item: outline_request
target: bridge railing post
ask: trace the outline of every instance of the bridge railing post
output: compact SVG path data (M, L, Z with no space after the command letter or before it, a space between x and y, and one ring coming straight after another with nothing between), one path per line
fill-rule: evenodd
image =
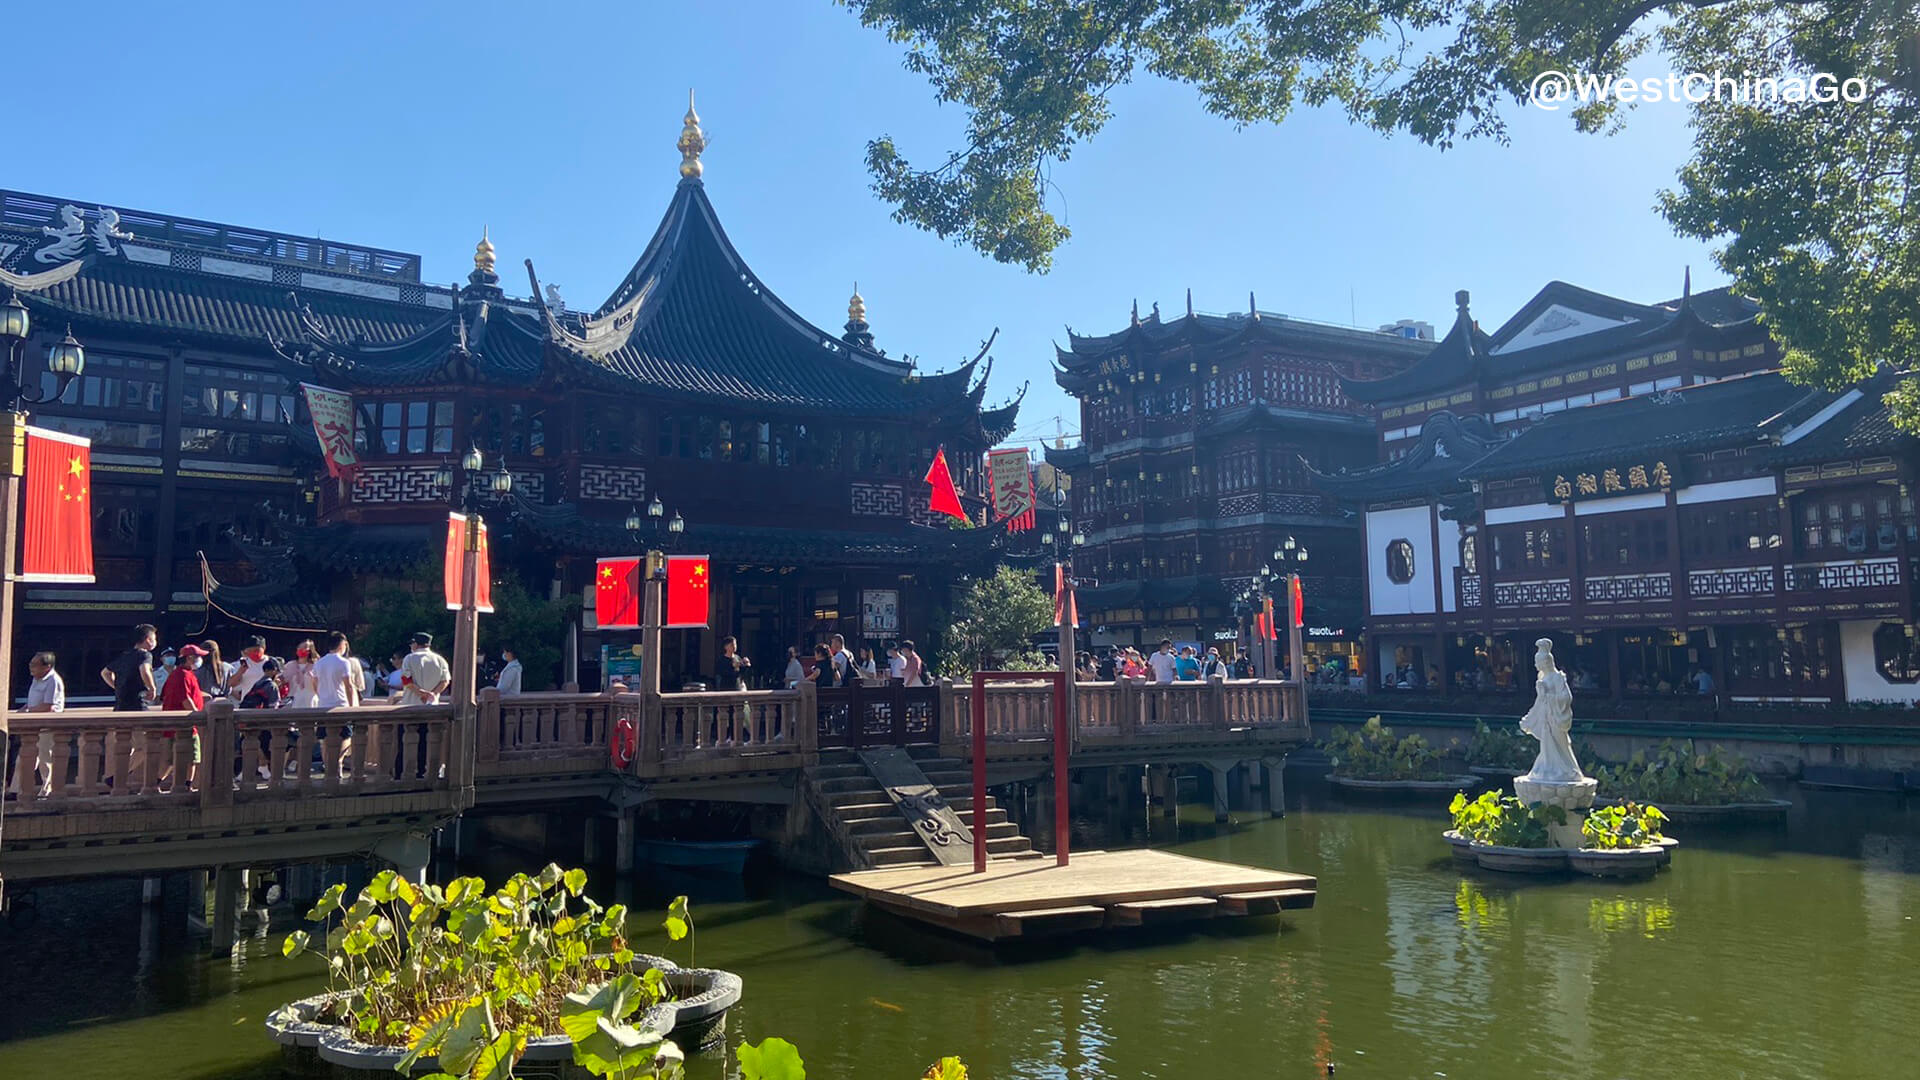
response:
M1117 731L1123 740L1130 740L1138 734L1144 701L1144 681L1124 676L1117 676L1115 682Z
M798 696L794 716L789 719L790 724L795 725L794 732L805 763L814 764L818 761L819 722L816 684L810 680L801 679L796 687Z
M965 757L969 748L962 736L964 719L952 678L941 678L937 686L937 694L939 717L939 735L940 753L942 757L960 759Z
M1203 692L1204 707L1207 711L1207 724L1216 730L1227 730L1231 725L1226 709L1224 675L1216 672L1208 677Z
M204 715L204 726L207 736L203 758L204 771L200 779L200 803L202 810L231 807L233 803L233 762L235 755L235 705L230 699L221 698L209 702ZM181 783L177 776L175 783Z
M497 687L489 687L480 691L476 735L478 743L478 760L484 762L497 762L500 758L504 737L502 732L501 697Z

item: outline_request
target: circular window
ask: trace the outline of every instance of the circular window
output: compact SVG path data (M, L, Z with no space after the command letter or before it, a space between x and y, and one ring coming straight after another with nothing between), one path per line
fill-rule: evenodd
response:
M1414 548L1407 539L1395 539L1386 546L1386 570L1388 578L1396 584L1406 584L1412 581L1415 573Z

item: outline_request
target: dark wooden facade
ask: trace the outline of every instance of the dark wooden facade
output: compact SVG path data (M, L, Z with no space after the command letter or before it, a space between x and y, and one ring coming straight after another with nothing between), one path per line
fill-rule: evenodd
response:
M1785 379L1752 305L1721 290L1655 305L1635 305L1554 283L1492 336L1474 327L1462 294L1457 325L1426 359L1395 380L1349 389L1379 408L1384 463L1321 478L1322 486L1365 510L1371 683L1528 690L1533 640L1551 636L1563 666L1578 671L1589 690L1624 695L1698 692L1703 671L1715 693L1746 699L1916 700L1912 645L1915 562L1920 536L1912 495L1917 446L1891 425L1883 397L1896 383L1889 373L1841 393L1798 386ZM1593 399L1565 402L1570 385ZM1544 394L1559 394L1560 405L1541 409Z
M56 648L77 694L136 621L155 621L170 642L202 629L230 637L251 624L305 630L354 626L365 593L437 556L447 512L465 481L456 464L471 444L515 476L512 505L487 505L502 571L517 570L535 593L586 595L584 655L597 655L590 585L593 558L648 546L623 528L629 511L657 497L689 524L673 546L715 558L714 632L683 637L679 666L691 677L707 669L718 634L737 633L758 664L777 673L786 650L840 631L852 641L927 634L954 575L992 563L1004 532L951 530L927 514L923 471L944 445L967 506L985 522L981 452L1011 431L1018 403L985 408L987 349L953 370L933 374L878 350L856 295L844 333L821 331L781 303L731 247L695 170L678 184L656 236L606 302L590 312L569 311L526 270L533 299L511 296L496 275L492 243L483 239L464 287L423 283L418 256L15 193L0 193L0 269L34 314L33 365L69 323L88 348L87 372L59 401L35 408L37 422L94 437L97 586L28 588L18 638L22 649ZM352 393L361 466L350 485L328 478L297 384L303 380ZM894 625L863 619L862 600L891 597ZM218 584L210 613L197 554L204 551ZM454 491L435 478L453 464ZM370 656L399 643L364 643Z
M1070 473L1073 511L1089 541L1076 566L1100 584L1082 594L1081 609L1096 629L1095 644L1155 644L1163 634L1179 640L1234 640L1242 614L1231 603L1289 535L1311 553L1305 572L1309 622L1332 641L1358 633L1362 604L1355 521L1313 485L1312 472L1373 461L1375 433L1364 407L1343 393L1343 380L1393 374L1425 352L1431 344L1260 312L1251 306L1246 314L1226 316L1193 313L1163 322L1157 309L1117 333L1096 337L1070 334L1070 348L1057 351L1056 382L1081 401L1082 442L1078 447L1048 450L1048 461Z

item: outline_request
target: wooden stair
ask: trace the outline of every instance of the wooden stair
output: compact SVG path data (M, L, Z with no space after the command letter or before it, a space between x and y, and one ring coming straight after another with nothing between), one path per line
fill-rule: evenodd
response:
M845 862L854 869L937 865L926 844L857 757L851 752L822 752L819 764L805 768L802 783L810 803L840 844ZM992 859L1035 855L1032 844L1008 818L1006 811L989 795L985 815L987 850ZM950 759L919 762L944 799L969 825L972 806L970 779L954 783L954 771L965 767ZM938 775L926 768L936 764Z

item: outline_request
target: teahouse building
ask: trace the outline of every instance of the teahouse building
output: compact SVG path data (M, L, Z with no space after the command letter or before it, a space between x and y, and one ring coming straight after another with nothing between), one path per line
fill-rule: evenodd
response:
M1844 391L1817 390L1786 381L1753 304L1723 289L1645 306L1555 282L1490 336L1475 326L1463 291L1454 328L1420 362L1395 377L1345 386L1347 394L1376 406L1383 464L1318 476L1321 486L1364 512L1368 638L1377 688L1527 692L1532 640L1548 635L1579 690L1622 697L1715 693L1737 700L1920 700L1920 670L1913 647L1913 551L1920 552L1912 492L1917 444L1890 424L1882 396L1894 382L1889 374Z
M525 263L530 296L511 296L497 272L495 243L483 235L465 283L448 288L423 281L419 255L0 191L0 282L31 309L37 338L71 329L87 344L88 368L59 401L36 407L36 422L93 438L96 585L26 589L19 647L58 649L69 671L95 671L137 621L159 623L165 639L254 625L301 630L355 626L368 595L440 556L446 513L468 481L457 463L471 445L513 476L510 504L488 504L497 576L516 572L536 595L585 595L584 655L594 654L591 574L595 557L636 551L651 538L628 532L627 518L656 499L687 523L677 550L713 556L714 631L687 635L668 668L704 672L726 633L772 670L787 647L841 632L852 642L926 633L953 577L991 565L1004 530L954 530L927 514L923 472L944 445L966 508L985 524L981 453L1012 430L1019 402L986 408L987 353L937 375L879 349L857 291L843 333L822 331L783 303L744 261L722 228L702 182L704 138L690 107L680 139L681 177L652 240L602 304L576 312ZM352 393L359 466L348 483L329 478L297 385L302 381ZM214 582L209 612L199 553Z
M1363 608L1356 519L1314 486L1310 469L1332 470L1374 460L1375 433L1364 406L1342 390L1349 381L1396 374L1432 346L1403 336L1316 323L1250 308L1232 316L1195 313L1189 296L1186 314L1162 321L1157 305L1143 318L1136 307L1126 329L1094 337L1069 332L1069 347L1056 350L1055 381L1081 402L1081 444L1047 451L1047 461L1070 474L1072 508L1089 540L1076 568L1099 584L1081 593L1080 608L1094 629L1093 643L1153 646L1162 638L1221 645L1228 656L1246 634L1246 607L1235 603L1290 538L1310 559L1273 569L1305 573L1310 654L1347 653L1358 636Z

